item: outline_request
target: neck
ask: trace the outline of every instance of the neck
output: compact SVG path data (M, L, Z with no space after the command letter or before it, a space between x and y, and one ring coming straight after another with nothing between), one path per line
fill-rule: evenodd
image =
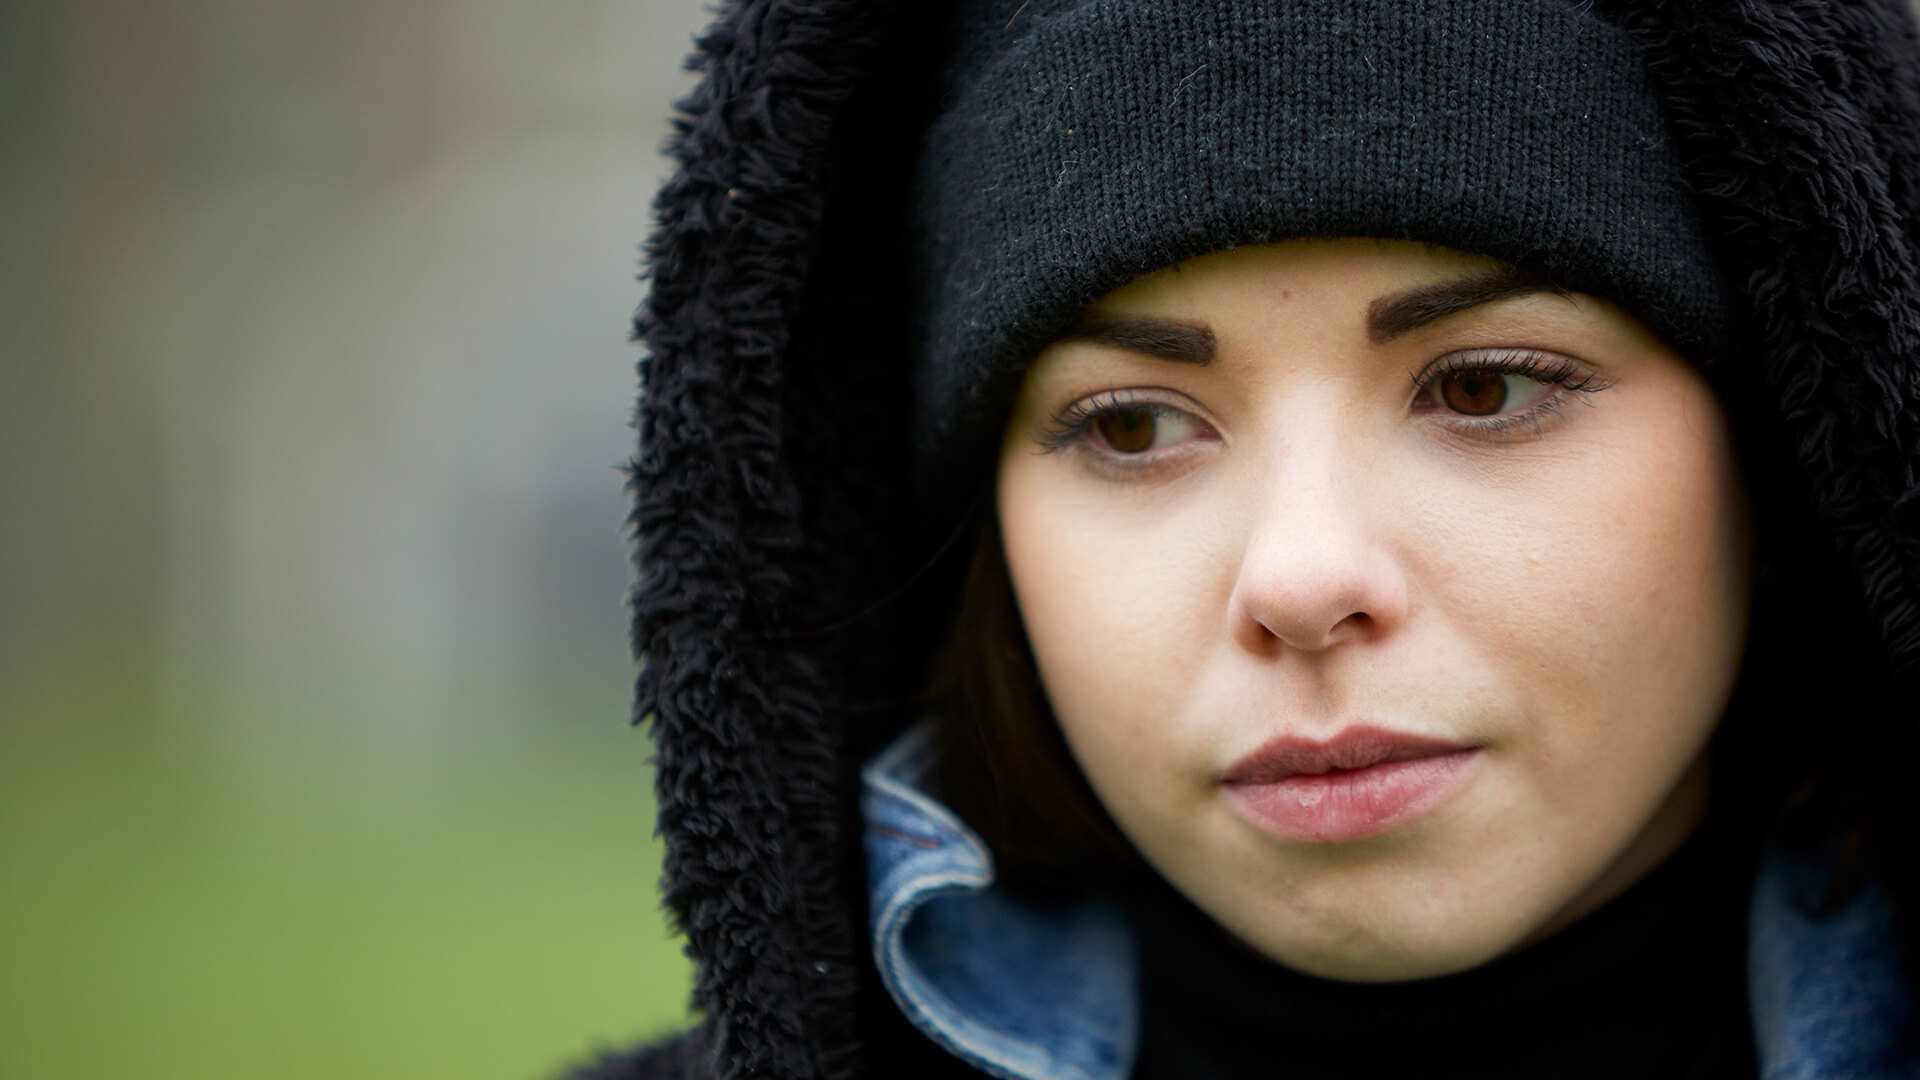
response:
M1157 877L1132 891L1143 959L1145 1023L1140 1076L1234 1077L1272 1074L1278 1057L1353 1075L1356 1047L1365 1047L1366 1073L1412 1069L1431 1074L1486 1068L1490 1025L1501 1031L1502 1069L1535 1059L1554 1075L1565 1075L1569 1060L1599 1076L1647 1069L1650 1054L1664 1076L1677 1061L1728 1060L1736 1073L1751 1050L1745 994L1746 898L1751 879L1753 846L1720 823L1704 822L1658 864L1599 906L1483 965L1455 974L1398 983L1351 983L1302 974L1251 950Z

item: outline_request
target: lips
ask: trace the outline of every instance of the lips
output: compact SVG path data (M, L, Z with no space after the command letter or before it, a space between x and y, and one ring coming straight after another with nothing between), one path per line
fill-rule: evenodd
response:
M1434 807L1465 778L1479 753L1476 746L1361 725L1347 728L1325 743L1289 736L1276 737L1232 765L1221 777L1223 788L1233 805L1256 826L1286 839L1321 843L1351 841L1382 833Z
M1357 770L1380 764L1433 757L1468 749L1469 745L1390 731L1380 727L1362 725L1346 728L1326 742L1315 742L1293 736L1276 736L1230 767L1222 777L1223 783L1271 784L1298 775L1316 775L1339 770Z

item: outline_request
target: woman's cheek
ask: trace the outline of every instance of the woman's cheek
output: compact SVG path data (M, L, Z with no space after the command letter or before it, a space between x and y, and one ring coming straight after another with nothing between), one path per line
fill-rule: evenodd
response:
M1130 785L1147 763L1170 761L1170 744L1187 718L1186 702L1199 683L1206 629L1192 563L1203 551L1187 533L1201 516L1092 481L1073 479L1070 464L1053 459L1002 472L1002 530L1008 567L1043 688L1071 751L1097 790L1118 784L1122 816L1135 796Z

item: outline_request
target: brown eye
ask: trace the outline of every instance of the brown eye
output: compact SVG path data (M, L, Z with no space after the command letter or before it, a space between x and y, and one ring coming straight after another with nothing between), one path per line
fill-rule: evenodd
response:
M1444 426L1463 433L1509 438L1504 432L1521 424L1529 425L1535 437L1543 433L1545 419L1558 413L1572 394L1589 394L1612 387L1612 382L1569 359L1532 349L1503 349L1475 355L1450 354L1414 377L1416 411L1444 410L1446 415L1439 418Z
M1124 454L1142 453L1151 448L1154 442L1156 417L1150 408L1121 408L1108 411L1094 422L1094 426L1103 440L1114 450Z
M1506 404L1508 396L1504 374L1496 371L1466 371L1441 376L1441 397L1448 407L1465 414L1475 416L1485 416L1495 414Z
M1092 468L1108 467L1135 471L1166 464L1187 452L1180 449L1185 443L1217 440L1207 422L1182 409L1158 402L1133 399L1128 391L1116 391L1074 403L1053 416L1053 427L1037 437L1043 452L1050 453L1071 448L1083 451L1082 460Z

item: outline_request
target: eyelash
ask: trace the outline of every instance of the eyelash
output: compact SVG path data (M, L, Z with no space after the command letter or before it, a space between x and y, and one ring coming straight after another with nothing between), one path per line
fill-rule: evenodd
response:
M1413 397L1417 402L1435 382L1446 376L1476 374L1515 375L1571 392L1592 393L1610 387L1572 361L1534 350L1521 349L1472 354L1453 354L1411 377ZM1118 413L1144 411L1157 420L1187 416L1186 412L1159 402L1134 398L1132 390L1107 391L1071 404L1052 415L1040 441L1043 453L1053 453L1074 446L1101 419ZM1541 423L1569 400L1565 393L1553 393L1521 412L1506 416L1454 421L1451 426L1476 434L1512 438L1506 433L1521 424L1532 424L1537 437L1543 429ZM1130 458L1143 458L1148 455L1123 455Z
M1569 359L1529 349L1516 349L1473 354L1453 354L1443 358L1425 371L1411 376L1414 399L1419 400L1433 384L1447 375L1480 374L1517 375L1545 385L1560 387L1564 392L1593 393L1611 386ZM1454 422L1455 426L1474 433L1493 435L1504 433L1523 423L1531 423L1536 437L1543 432L1542 422L1571 400L1564 393L1556 392L1545 397L1528 409L1507 416L1462 419Z

